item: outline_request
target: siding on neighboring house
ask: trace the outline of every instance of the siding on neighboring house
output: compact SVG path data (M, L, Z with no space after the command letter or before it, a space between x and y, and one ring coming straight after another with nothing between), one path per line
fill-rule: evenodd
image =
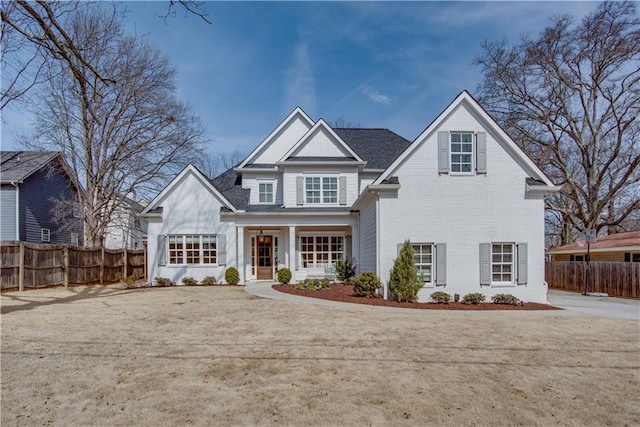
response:
M71 232L78 233L79 245L83 246L83 227L81 219L74 217L70 211L66 219L74 223L71 229L63 231L58 231L62 224L56 223L52 217L51 209L55 206L52 199L64 198L71 200L75 198L75 194L70 187L66 178L62 173L55 171L50 174L46 167L30 175L20 186L19 208L20 212L20 240L37 243L41 243L41 228L51 229L50 243L71 244Z
M2 185L0 191L0 240L18 240L16 233L16 200L18 196L18 191L14 186L9 184L10 185Z

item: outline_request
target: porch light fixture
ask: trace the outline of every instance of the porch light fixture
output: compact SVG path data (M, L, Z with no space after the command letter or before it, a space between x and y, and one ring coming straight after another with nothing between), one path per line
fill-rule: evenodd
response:
M264 234L262 229L261 229L258 235L258 241L262 243L263 241L264 243Z

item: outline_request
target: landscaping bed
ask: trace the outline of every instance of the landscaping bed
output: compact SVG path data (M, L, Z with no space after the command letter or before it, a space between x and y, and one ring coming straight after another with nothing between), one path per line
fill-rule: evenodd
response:
M451 302L444 304L433 303L401 302L386 300L380 296L373 298L360 297L354 296L353 285L347 284L337 283L331 285L327 288L316 290L303 290L295 289L295 285L291 284L276 284L271 287L278 291L290 294L335 301L381 306L422 309L443 310L561 310L560 308L545 304L528 302L523 305L510 305L489 303L471 304L465 304L461 302Z

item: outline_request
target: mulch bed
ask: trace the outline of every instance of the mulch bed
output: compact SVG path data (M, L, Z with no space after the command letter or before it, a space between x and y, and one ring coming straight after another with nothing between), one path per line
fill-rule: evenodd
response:
M287 284L276 284L271 287L278 291L290 294L308 297L335 301L380 306L421 309L444 310L562 310L560 308L545 304L529 302L522 305L514 306L501 304L487 303L483 303L475 305L471 304L464 304L460 302L451 302L447 304L408 302L401 302L386 300L380 296L375 298L358 297L353 295L353 285L343 284L332 284L328 289L314 290L296 290L295 285Z

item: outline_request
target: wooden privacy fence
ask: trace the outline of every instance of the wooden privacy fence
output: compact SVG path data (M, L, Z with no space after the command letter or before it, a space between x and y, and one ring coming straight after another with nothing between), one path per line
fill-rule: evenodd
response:
M589 262L589 292L603 292L611 296L640 298L640 263L624 262ZM550 288L584 292L587 270L587 262L547 261L545 265L545 278Z
M15 289L36 288L59 285L68 286L72 284L100 284L120 282L129 277L136 279L144 278L146 274L146 254L144 249L138 250L70 247L63 245L50 245L11 241L2 241L0 245L0 289Z

